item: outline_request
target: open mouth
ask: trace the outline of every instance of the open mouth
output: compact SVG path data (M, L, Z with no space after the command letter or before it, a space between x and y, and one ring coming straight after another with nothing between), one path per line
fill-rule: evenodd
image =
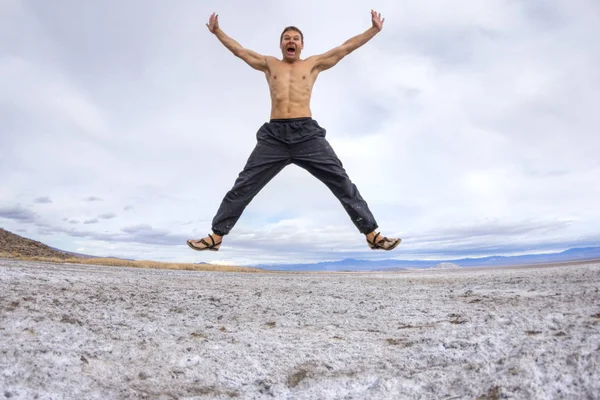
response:
M296 52L296 51L295 47L287 47L286 52L288 56L294 56Z

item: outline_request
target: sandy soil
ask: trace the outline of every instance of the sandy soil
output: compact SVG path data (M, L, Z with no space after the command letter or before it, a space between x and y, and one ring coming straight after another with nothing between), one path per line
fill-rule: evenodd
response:
M452 399L544 398L592 399L600 397L600 264L539 268L413 272L388 274L256 274L174 271L49 264L0 260L0 398L21 399L190 399L194 398L375 399L403 398Z

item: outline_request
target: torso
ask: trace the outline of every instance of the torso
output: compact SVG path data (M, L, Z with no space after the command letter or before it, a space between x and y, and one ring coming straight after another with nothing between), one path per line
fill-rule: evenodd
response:
M299 60L292 63L281 61L275 58L268 59L269 68L265 73L270 91L272 108L271 109L271 119L281 119L307 117L311 117L310 101L313 87L319 73L314 68L314 61L309 58L305 60Z

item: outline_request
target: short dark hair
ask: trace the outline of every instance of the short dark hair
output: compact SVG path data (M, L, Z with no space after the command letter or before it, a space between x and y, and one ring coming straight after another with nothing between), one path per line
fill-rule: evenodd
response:
M303 43L303 34L300 29L294 26L289 26L285 27L280 37L280 44L286 31L293 31L299 33L301 38L301 43Z

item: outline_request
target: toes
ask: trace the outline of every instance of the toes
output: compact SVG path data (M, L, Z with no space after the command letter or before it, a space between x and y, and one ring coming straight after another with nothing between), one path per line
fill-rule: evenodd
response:
M387 249L391 249L390 250L394 248L400 243L400 239L394 239L387 242L389 245L388 244Z
M376 250L377 249L388 250L386 251L392 250L400 244L401 240L402 239L391 239L386 237L382 237L380 240L375 243L368 242L371 248Z
M188 246L194 249L201 250L205 249L208 247L203 243L202 239L198 240L187 240L187 242Z
M187 240L187 242L188 246L192 248L192 249L196 249L198 248L195 244L198 242L194 240Z
M195 240L191 239L187 240L187 245L191 248L198 251L209 250L214 251L218 251L220 247L221 243L222 242L215 243L211 237L212 244L207 242L206 239L208 238L203 238L201 239Z
M398 246L400 244L401 240L402 239L389 239L385 238L387 239L384 248L387 250L391 250Z

